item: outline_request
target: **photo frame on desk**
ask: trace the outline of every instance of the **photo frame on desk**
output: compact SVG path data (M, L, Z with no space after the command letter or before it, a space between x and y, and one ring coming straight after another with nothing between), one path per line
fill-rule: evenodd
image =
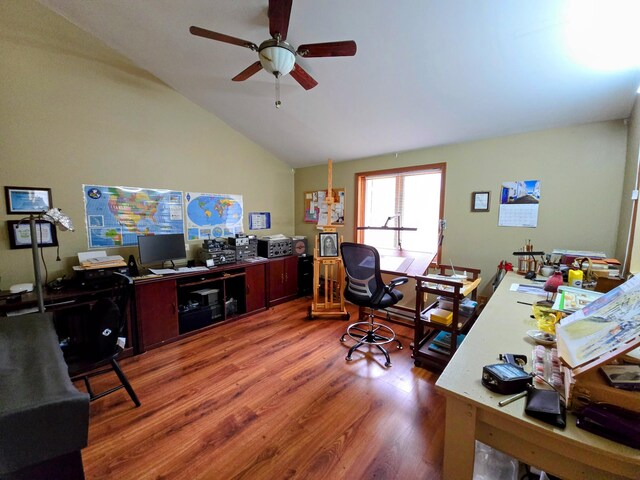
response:
M471 212L488 212L490 209L490 191L479 191L477 192L472 192L471 207Z
M338 232L324 232L319 234L319 257L338 257Z
M31 240L30 223L27 221L7 221L9 232L10 249L31 248L32 244ZM36 220L36 235L38 238L38 247L51 247L58 246L58 242L55 225L45 220Z
M27 187L5 186L6 209L8 214L34 214L46 211L52 208L52 197L50 188Z

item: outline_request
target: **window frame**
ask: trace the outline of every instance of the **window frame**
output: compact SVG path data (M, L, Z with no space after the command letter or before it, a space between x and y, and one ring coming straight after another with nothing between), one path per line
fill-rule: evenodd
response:
M441 176L440 188L439 223L439 235L437 251L433 262L439 265L442 254L442 249L444 213L445 185L446 185L446 162L429 164L359 172L355 173L355 205L354 238L357 243L363 243L364 239L364 230L359 230L358 226L364 226L365 211L366 187L367 177L389 175L398 177L403 174L433 171L438 171ZM405 256L413 252L403 249L396 248L386 251L394 252L399 256ZM415 252L420 256L423 252ZM396 178L397 183L400 178Z

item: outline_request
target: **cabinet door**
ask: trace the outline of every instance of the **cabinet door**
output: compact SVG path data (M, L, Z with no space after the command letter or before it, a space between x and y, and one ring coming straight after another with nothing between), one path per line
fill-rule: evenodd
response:
M135 294L138 331L139 351L144 351L148 348L174 338L178 336L178 323L177 290L175 280L139 284L135 286Z
M276 259L271 259L269 263L269 298L271 302L278 300L284 296L285 271L284 264L284 259L280 258Z
M284 265L284 289L283 296L290 297L297 296L298 288L298 257L296 256L285 258Z
M266 264L263 263L246 267L246 311L247 313L266 308L266 290L265 286L266 278Z

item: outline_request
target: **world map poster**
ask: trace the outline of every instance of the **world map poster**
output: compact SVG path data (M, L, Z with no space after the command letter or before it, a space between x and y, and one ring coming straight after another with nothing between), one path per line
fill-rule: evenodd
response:
M85 216L88 234L89 248L104 248L137 245L137 237L141 235L184 233L183 208L182 192L178 191L117 186L83 185L85 209Z
M241 195L186 192L185 197L188 240L209 239L231 236L243 232L243 199Z

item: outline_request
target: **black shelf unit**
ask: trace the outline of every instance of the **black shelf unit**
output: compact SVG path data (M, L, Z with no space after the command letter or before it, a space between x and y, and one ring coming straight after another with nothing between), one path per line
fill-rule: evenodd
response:
M460 302L467 296L476 301L477 289L480 282L480 270L476 269L453 266L438 266L436 275L416 276L416 302L414 328L413 358L416 366L428 368L440 371L444 369L457 350L457 336L468 332L478 316L478 311L477 307L467 315L460 312ZM449 325L429 320L430 312L435 308L442 308L437 296L449 299L452 305L453 318ZM443 331L450 333L450 344L447 352L435 351L429 348L436 336ZM463 281L446 277L454 271L467 271L468 279ZM436 299L428 303L428 295L436 296Z

